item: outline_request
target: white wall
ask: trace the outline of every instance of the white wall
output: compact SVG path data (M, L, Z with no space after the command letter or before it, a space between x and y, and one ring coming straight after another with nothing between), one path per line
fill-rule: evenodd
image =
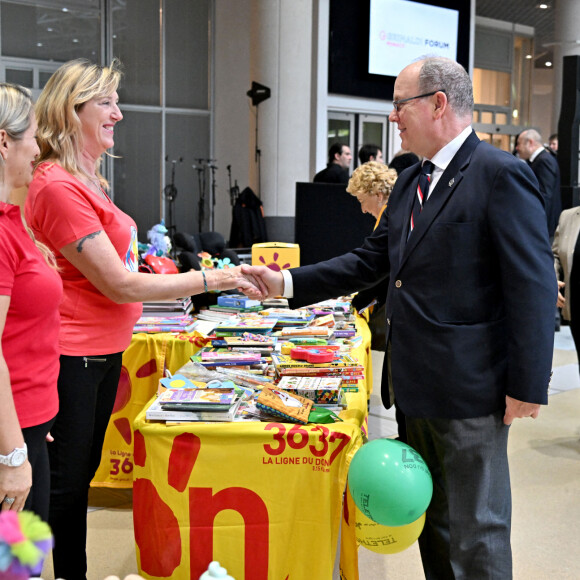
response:
M233 178L237 179L241 189L248 185L261 196L266 216L293 216L295 211L295 182L310 180L311 122L312 85L311 81L313 0L218 0L215 4L215 44L216 48L215 85L215 138L214 149L219 168L215 227L228 238L231 221L226 165L231 164ZM258 146L261 152L261 188L258 184L258 167L255 161L256 108L246 94L253 80L271 89L271 98L259 104Z

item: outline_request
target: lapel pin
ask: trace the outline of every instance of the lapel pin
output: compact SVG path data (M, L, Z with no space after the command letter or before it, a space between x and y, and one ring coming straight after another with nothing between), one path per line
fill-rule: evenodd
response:
M454 178L452 178L449 182L448 184L450 188L451 187L452 187L454 183Z

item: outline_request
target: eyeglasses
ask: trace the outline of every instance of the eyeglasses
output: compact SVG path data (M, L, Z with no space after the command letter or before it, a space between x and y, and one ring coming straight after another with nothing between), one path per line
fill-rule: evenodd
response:
M400 100L393 101L394 110L398 113L402 109L401 105L410 101L435 95L437 92L441 92L445 93L445 90L436 90L431 92L403 99L398 99Z

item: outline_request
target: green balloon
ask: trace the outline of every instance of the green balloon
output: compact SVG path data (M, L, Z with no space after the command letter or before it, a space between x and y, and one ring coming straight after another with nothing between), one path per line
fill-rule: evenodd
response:
M430 472L422 457L409 445L393 439L377 439L364 444L356 453L351 462L348 474L348 484L351 495L357 507L369 518L379 524L386 526L403 526L415 521L426 511L432 497L433 485Z

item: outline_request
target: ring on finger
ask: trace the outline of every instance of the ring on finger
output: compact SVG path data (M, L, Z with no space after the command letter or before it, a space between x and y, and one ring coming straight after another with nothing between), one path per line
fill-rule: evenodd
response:
M14 503L16 498L11 498L6 496L3 501L5 503L10 506Z

